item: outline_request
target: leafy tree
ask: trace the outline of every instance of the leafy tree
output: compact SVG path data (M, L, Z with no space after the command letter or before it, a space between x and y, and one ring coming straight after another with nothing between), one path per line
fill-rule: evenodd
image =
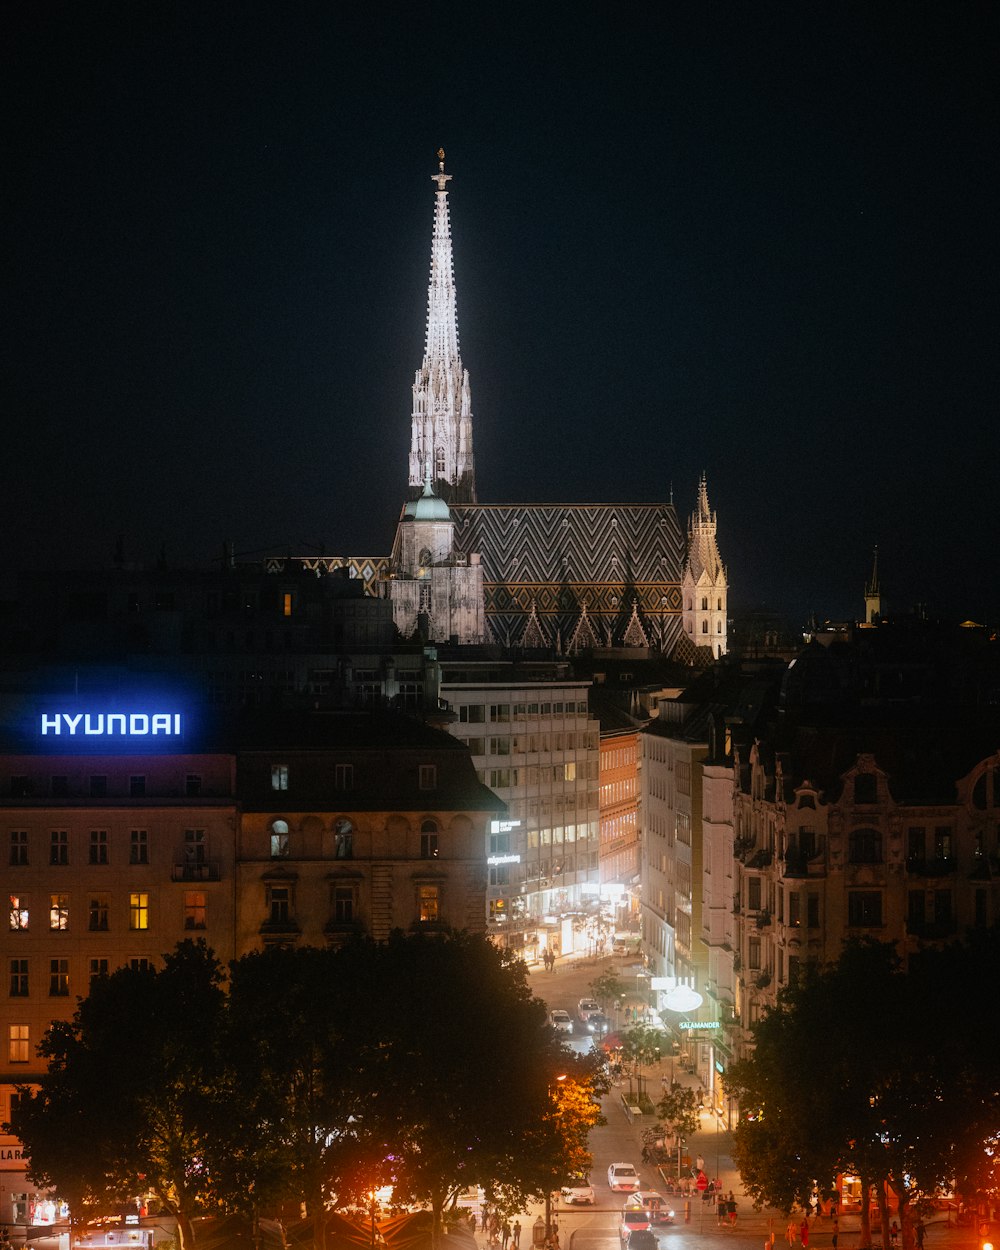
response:
M612 970L606 970L589 983L589 988L594 997L606 1011L609 1005L617 1003L622 998L626 991L625 983Z
M911 1205L916 1197L952 1183L963 1151L957 1143L980 1140L985 1126L997 1124L997 1081L991 1094L962 1042L929 1046L928 1038L945 1038L941 978L956 973L956 962L969 961L968 947L913 961L911 973L903 972L893 947L875 943L849 944L836 964L806 977L783 992L777 1007L754 1028L755 1052L730 1070L730 1087L745 1112L734 1136L734 1155L747 1189L756 1200L789 1209L796 1202L806 1205L815 1182L828 1189L839 1171L856 1173L878 1201L885 1244L889 1242L887 1187L898 1203L905 1248L912 1244ZM863 1224L862 1245L871 1239ZM988 975L983 963L978 975Z
M30 1159L28 1175L37 1184L68 1196L80 1214L89 1209L107 1211L151 1187L165 1210L176 1217L181 1250L192 1247L191 1215L213 1196L204 1160L206 1142L219 1127L210 1093L218 1073L217 1034L222 1009L221 968L204 944L185 942L166 958L162 970L125 968L94 982L89 997L81 1001L72 1020L52 1023L39 1049L49 1066L36 1091L23 1088L9 1128L22 1140Z
M644 1025L638 1025L621 1034L622 1054L623 1060L635 1064L639 1096L644 1095L642 1068L659 1061L665 1044L663 1032Z

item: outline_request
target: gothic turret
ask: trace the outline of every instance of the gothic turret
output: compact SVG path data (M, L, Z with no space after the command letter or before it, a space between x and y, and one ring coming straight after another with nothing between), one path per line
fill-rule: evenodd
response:
M878 569L878 549L876 545L873 552L873 564L871 576L865 587L865 624L874 624L881 615L881 608L880 587Z
M697 506L690 519L688 530L688 547L682 579L683 619L684 632L693 646L710 648L712 656L717 658L727 652L727 577L717 544L717 517L709 506L706 477L703 472L700 480Z
M460 355L447 186L452 176L445 173L445 152L438 150L438 173L432 177L436 187L425 349L422 365L415 374L409 464L410 498L420 495L424 482L424 465L430 462L435 493L448 503L476 503L472 430L471 396L468 372L463 367Z

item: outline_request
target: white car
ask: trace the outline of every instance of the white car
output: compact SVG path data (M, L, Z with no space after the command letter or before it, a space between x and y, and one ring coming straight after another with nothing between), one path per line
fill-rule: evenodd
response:
M573 1022L568 1012L560 1009L555 1009L549 1012L549 1024L558 1032L569 1034L573 1032Z
M574 1180L571 1184L562 1187L561 1192L564 1201L567 1205L584 1204L594 1205L595 1201L595 1192L587 1177L582 1177Z
M636 1170L632 1164L627 1162L615 1162L608 1167L608 1185L612 1191L634 1192L640 1189L641 1182Z
M599 1003L592 997L580 998L578 1005L578 1015L581 1021L586 1022L592 1014L598 1014L602 1012Z

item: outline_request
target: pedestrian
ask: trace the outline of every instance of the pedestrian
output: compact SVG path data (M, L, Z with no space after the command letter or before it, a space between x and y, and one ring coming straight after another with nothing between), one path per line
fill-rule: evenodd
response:
M504 1220L502 1228L502 1250L507 1250L511 1235L511 1227L509 1221Z
M831 1240L832 1250L837 1250L838 1242L838 1233L835 1227Z
M521 1233L521 1226L519 1221L515 1219L512 1229L512 1243L515 1250L519 1250L520 1237Z
M786 1230L786 1237L789 1247L793 1246L797 1243L798 1237L798 1226L794 1220L790 1218Z
M475 1212L470 1210L468 1220L471 1232L475 1234L477 1222L477 1218Z
M897 1221L894 1219L890 1227L890 1236L891 1246L894 1247L898 1244L899 1229Z
M809 1233L808 1216L804 1216L799 1230L801 1243L804 1250L808 1247L809 1239Z
M915 1228L915 1234L917 1250L923 1250L925 1233L925 1226L922 1219L918 1218Z
M558 1248L558 1241L559 1225L558 1220L554 1215L551 1221L551 1230L557 1246Z

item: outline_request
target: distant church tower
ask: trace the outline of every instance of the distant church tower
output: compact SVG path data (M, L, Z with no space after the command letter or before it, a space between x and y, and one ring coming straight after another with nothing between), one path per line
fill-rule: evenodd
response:
M697 506L690 519L688 531L688 550L682 578L683 627L686 637L696 647L709 647L713 657L718 658L727 652L727 579L717 543L717 518L709 507L706 476L703 472L700 480Z
M472 429L471 397L468 372L463 367L460 355L447 186L452 176L445 173L445 152L439 148L439 173L432 177L437 186L435 207L425 347L422 364L415 374L409 464L409 498L420 497L425 483L425 465L431 463L434 494L449 504L476 502Z
M880 588L878 570L878 549L876 545L873 554L873 565L871 577L865 587L865 623L870 625L876 623L881 615L881 607Z

